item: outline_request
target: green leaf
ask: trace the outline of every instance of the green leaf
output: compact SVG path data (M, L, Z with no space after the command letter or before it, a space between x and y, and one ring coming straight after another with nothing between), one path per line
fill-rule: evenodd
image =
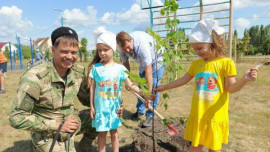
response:
M168 125L172 123L170 122L165 118L164 118L161 123L164 125Z
M180 117L180 122L183 126L184 124L187 120L187 118L185 117Z
M168 108L168 104L166 102L164 105L165 110L169 109Z
M165 100L166 98L170 98L169 97L168 93L163 93L163 99Z
M129 75L130 79L133 81L135 81L141 84L146 84L146 82L145 78L142 78L137 75L132 73L128 71L124 71L125 73Z

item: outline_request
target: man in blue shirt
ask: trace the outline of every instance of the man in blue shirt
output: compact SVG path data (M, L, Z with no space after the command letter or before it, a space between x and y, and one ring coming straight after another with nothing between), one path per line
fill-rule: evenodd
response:
M36 55L36 62L41 61L42 57L42 55L39 50L37 50Z
M145 78L147 83L149 84L149 91L153 92L153 90L156 86L160 84L163 75L164 69L162 61L163 61L162 55L163 51L163 47L161 50L155 50L154 41L153 37L146 33L142 31L136 31L130 34L127 33L123 31L118 33L116 38L117 40L117 44L121 60L124 66L130 71L129 57L132 57L139 65L139 73L140 77ZM136 107L138 111L132 115L132 119L137 119L141 115L146 114L146 120L142 123L142 127L148 127L152 126L152 122L154 115L151 110L147 110L145 114L145 107L143 102L138 99ZM159 101L159 93L157 93L154 102L154 108L156 109L157 105Z

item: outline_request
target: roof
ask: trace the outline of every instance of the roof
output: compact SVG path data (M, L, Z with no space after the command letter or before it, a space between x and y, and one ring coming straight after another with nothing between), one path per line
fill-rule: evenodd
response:
M38 43L44 39L45 38L37 38L39 39L34 40L33 44L34 44Z
M0 42L0 49L2 49L2 47L6 45L8 42Z
M49 39L49 37L46 37L46 38L39 38L33 41L33 45L37 45L36 47L41 48L41 47L44 47L47 43ZM40 44L39 44L40 43ZM39 45L38 44L39 44Z
M47 44L47 42L49 39L49 37L45 38L44 38L42 43L41 43L39 47L42 47Z

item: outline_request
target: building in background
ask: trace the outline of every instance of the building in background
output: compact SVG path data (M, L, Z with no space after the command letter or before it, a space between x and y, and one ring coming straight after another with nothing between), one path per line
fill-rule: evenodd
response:
M0 52L4 53L6 49L6 47L7 47L9 51L9 42L0 42ZM13 55L14 50L16 54L17 51L17 47L13 44L11 42L11 47L12 55Z
M43 54L45 54L46 51L51 49L49 48L52 46L51 41L52 40L48 37L45 38L38 38L35 40L33 40L33 46L34 50L38 50Z

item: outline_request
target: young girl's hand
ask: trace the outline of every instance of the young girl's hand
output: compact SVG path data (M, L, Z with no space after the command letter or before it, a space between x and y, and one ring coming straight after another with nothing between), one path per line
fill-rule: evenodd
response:
M90 110L90 118L93 119L95 118L95 109L92 107Z
M127 91L130 91L130 87L126 82L125 87Z
M245 75L244 78L246 81L255 81L257 78L258 69L256 68L252 68L248 70Z
M119 109L117 111L118 117L122 117L123 112L124 110L123 101L121 101L121 105Z
M166 90L165 85L161 85L157 87L153 90L156 92L162 92Z

